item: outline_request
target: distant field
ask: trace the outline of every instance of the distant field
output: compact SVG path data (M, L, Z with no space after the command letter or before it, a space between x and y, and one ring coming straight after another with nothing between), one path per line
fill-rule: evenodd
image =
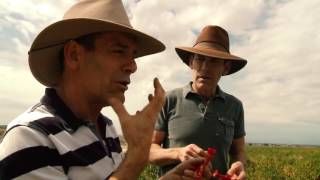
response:
M248 164L247 169L248 179L261 180L320 180L320 147L274 147L256 146L247 146L247 150ZM156 179L156 168L152 166L148 166L140 177L139 180L145 180Z
M279 179L316 180L320 180L320 147L262 147L248 146L247 150L248 160L248 170L247 168L248 176L258 180L271 179Z

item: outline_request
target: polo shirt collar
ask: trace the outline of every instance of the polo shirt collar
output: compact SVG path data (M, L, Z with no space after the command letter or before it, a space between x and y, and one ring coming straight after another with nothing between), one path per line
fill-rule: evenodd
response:
M49 111L50 111L54 114L60 117L71 127L73 131L76 131L80 126L84 125L88 125L90 122L84 120L76 117L75 115L67 106L57 94L55 89L51 88L46 88L44 97L41 99L41 103L46 106L48 106L50 107Z
M192 91L192 83L194 82L191 82L189 83L185 86L183 88L183 97L188 98L186 97L190 94L197 94L193 92ZM217 88L216 92L214 96L214 98L220 98L225 101L226 97L225 92L224 93L218 85Z

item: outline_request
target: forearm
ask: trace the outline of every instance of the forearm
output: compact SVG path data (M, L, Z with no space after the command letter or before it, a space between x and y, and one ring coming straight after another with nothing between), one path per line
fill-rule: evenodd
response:
M238 161L242 162L243 165L246 166L246 162L245 145L245 141L244 137L240 137L242 138L235 139L232 144L230 151L230 160L231 160L230 164L232 164L234 162Z
M150 163L151 163L155 165L161 166L175 163L180 162L179 157L179 153L178 149L180 148L174 148L164 149L157 144L154 143L152 144L151 145L149 159Z
M245 151L241 151L237 152L234 152L230 154L230 164L232 164L234 162L238 161L242 162L243 165L246 166L246 158Z
M148 153L147 153L144 151L140 151L137 149L128 149L125 158L121 164L114 173L109 179L112 180L127 180L138 179L138 178L140 174L148 163Z

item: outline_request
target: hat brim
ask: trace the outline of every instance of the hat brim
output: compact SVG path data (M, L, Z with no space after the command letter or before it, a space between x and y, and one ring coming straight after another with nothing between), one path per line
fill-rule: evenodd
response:
M75 19L68 19L56 22L50 25L39 33L39 34L34 41L29 51L29 65L32 73L37 80L44 85L50 87L54 87L58 85L62 72L61 65L59 61L59 52L67 41L84 35L98 32L113 31L126 33L131 35L135 38L137 46L137 51L136 58L160 52L164 50L165 48L164 44L158 40L146 34L128 27L112 22L102 20L86 18L77 18Z
M185 47L175 47L175 49L178 55L185 64L189 66L189 59L190 55L194 54L198 54L206 56L211 57L217 58L229 61L231 62L231 67L229 71L226 75L232 74L238 71L244 67L247 63L247 60L246 60L242 58L228 53L223 51L217 50L210 48L205 48Z

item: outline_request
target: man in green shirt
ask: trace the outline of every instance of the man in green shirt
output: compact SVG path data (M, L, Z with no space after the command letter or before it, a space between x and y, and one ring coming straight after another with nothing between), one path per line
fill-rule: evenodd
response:
M179 56L190 68L192 72L192 81L184 87L175 89L167 93L165 105L156 124L149 156L151 163L161 166L161 175L176 166L179 162L198 157L207 157L206 151L208 147L212 147L217 150L216 154L212 161L212 166L214 170L218 170L222 173L231 175L233 179L246 179L244 167L245 161L245 142L244 115L242 103L237 98L222 91L218 84L221 76L228 75L237 72L246 65L247 61L229 53L229 40L228 33L222 28L218 26L206 26L201 32L194 46L192 47L176 47L176 51Z

